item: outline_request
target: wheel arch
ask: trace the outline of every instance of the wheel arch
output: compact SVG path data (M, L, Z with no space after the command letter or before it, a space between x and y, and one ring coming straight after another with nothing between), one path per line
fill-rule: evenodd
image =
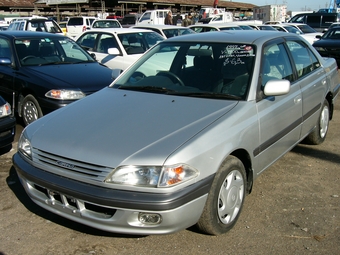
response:
M234 156L240 160L243 164L245 168L247 180L247 186L246 188L247 194L250 194L252 190L253 182L253 174L251 158L248 152L244 149L238 149L229 154L233 156Z
M18 97L17 110L19 117L22 117L22 108L21 110L22 103L25 97L30 94L35 97L35 95L33 91L33 90L30 89L26 87L23 87L19 93Z

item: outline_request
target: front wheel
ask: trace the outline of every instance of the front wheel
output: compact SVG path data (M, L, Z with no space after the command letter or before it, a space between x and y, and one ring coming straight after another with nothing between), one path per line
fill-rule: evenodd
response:
M197 224L198 227L202 232L213 235L217 235L225 233L231 229L235 224L240 214L244 201L246 189L246 175L244 166L240 160L233 156L229 156L224 162L216 174L202 214Z
M321 109L320 115L316 124L316 126L312 132L305 138L304 142L308 144L315 145L321 144L324 140L325 140L329 125L330 113L329 104L327 100L325 100Z
M24 99L22 103L22 111L21 109L22 116L24 123L25 126L29 125L31 123L39 118L43 116L41 109L38 102L35 98L35 97L31 95L27 95Z

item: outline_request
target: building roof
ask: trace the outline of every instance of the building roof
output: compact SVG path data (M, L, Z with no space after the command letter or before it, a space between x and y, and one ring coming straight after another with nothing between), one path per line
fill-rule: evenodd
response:
M140 0L133 0L133 3L139 3L137 2L146 3L152 2L150 3L169 4L175 4L173 3L179 4L185 6L212 6L213 2L212 0L191 0L189 5L187 0ZM39 2L40 7L41 5L42 0L1 0L0 3L0 7L30 7L34 8L34 4L35 2ZM256 6L256 5L248 3L234 2L230 1L219 1L218 7L222 8L235 9L237 8L242 10L246 10L251 9ZM114 1L110 0L112 1L106 1L106 7L110 7L110 3L113 5L118 2L121 3L125 2L129 3L129 0L124 1Z

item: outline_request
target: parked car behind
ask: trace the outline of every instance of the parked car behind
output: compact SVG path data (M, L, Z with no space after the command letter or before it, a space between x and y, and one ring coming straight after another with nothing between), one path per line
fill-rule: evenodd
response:
M91 29L92 22L93 23L96 19L95 17L81 16L77 16L75 17L70 17L68 21L66 26L67 28L67 36L72 37L70 38L74 39L80 35L83 32Z
M0 154L2 154L8 152L12 147L12 143L14 140L15 133L16 129L16 120L14 116L14 113L12 112L11 105L7 102L0 96Z
M222 23L204 24L198 24L187 26L195 32L197 33L208 32L216 31L235 30L241 30L243 29L236 24L234 24L229 22L227 23Z
M67 21L62 21L64 22L59 22L59 26L61 29L63 33L63 35L65 35L66 37L67 33L67 29L66 24L67 26Z
M302 32L301 34L311 45L316 41L319 39L316 37L322 36L322 33L317 31L308 25L307 24L295 23L284 23L282 24L287 24L292 26L298 29Z
M329 13L316 12L312 13L299 13L292 17L288 22L291 23L302 23L307 24L317 31L318 32L323 32L323 30L328 28L332 23L340 21L340 14L336 12L334 13Z
M8 30L30 31L46 32L50 33L63 34L63 33L57 22L53 21L55 20L50 20L46 18L40 17L33 17L31 18L30 18L19 20L13 22L9 25Z
M7 101L11 101L15 92L15 108L19 116L23 118L24 124L27 125L39 118L76 100L82 98L99 90L110 84L112 80L112 71L108 68L98 63L85 51L80 47L71 39L65 36L41 32L41 33L22 31L8 31L0 33L0 93Z
M306 39L311 45L317 40L316 35L320 33L304 33L297 27L286 23L282 23L280 24L275 24L270 26L274 27L277 30L281 32L293 33L298 34Z
M156 25L146 24L142 24L140 25L132 26L132 28L147 29L156 32L162 36L167 39L172 37L177 36L188 34L195 33L193 30L187 27L183 27L174 25Z
M127 28L131 26L136 25L139 18L140 18L141 14L135 13L137 14L128 14L124 15L124 16L121 22L122 27Z
M99 19L94 21L91 26L92 29L105 28L120 28L122 27L120 23L117 19Z
M133 63L151 47L164 39L164 38L157 33L149 30L126 28L112 28L108 29L94 29L84 32L76 41L79 45L92 54L94 54L97 61L113 69L119 69L124 70Z
M325 32L322 36L318 36L319 40L313 43L313 47L318 51L321 56L335 58L337 62L338 66L340 66L340 27L334 27Z
M54 112L28 126L21 135L18 144L18 151L13 158L13 163L21 182L30 198L40 206L61 216L92 227L107 231L140 235L172 233L196 224L202 232L215 235L225 233L233 227L239 218L246 195L252 190L254 181L266 169L301 141L319 145L325 140L330 120L333 116L334 103L339 91L339 83L336 61L331 58L322 58L314 48L298 35L278 32L252 31L224 31L179 36L162 41L147 52L108 87L65 108L61 111Z
M256 30L271 31L278 31L270 25L254 24L247 24L250 26L254 29Z
M292 26L285 24L270 24L270 26L271 26L277 30L277 31L289 33L302 34L302 32L298 29L293 26Z

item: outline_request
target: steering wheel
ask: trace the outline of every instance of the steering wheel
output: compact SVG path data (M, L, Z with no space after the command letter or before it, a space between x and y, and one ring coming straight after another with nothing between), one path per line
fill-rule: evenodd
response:
M156 76L165 76L171 79L174 83L178 82L180 85L181 86L185 86L185 85L181 79L175 74L169 71L161 71L157 73Z
M25 62L29 59L34 58L35 58L37 57L33 55L29 55L25 57L20 61Z

